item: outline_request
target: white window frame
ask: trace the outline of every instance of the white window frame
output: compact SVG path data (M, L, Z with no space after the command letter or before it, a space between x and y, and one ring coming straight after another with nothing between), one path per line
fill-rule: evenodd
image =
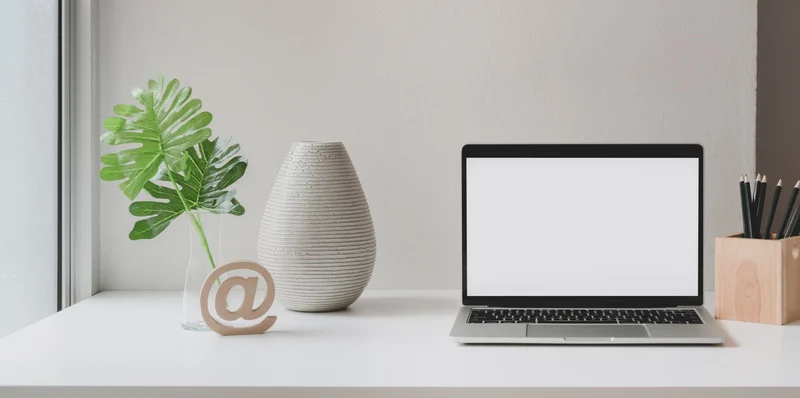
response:
M98 292L100 283L99 245L99 134L101 123L98 110L98 56L98 0L60 0L61 12L60 37L61 87L61 156L60 239L59 310L85 299Z

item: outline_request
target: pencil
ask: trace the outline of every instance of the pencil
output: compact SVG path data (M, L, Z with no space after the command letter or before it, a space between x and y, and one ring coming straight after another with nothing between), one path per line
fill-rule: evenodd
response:
M761 176L759 172L756 179L753 183L752 190L752 200L750 203L752 216L755 217L755 202L756 204L759 189L759 185L761 178Z
M752 213L753 207L752 192L750 183L747 177L747 174L745 174L744 179L745 187L747 191L748 206Z
M791 237L798 236L800 233L800 222L798 222L798 223L794 228L792 231L787 232L786 237ZM798 208L798 212L800 212L800 208Z
M744 186L744 176L739 176L739 198L742 203L742 233L746 239L750 237L748 233L749 229L747 226L747 216L748 210L750 205L747 200L747 190Z
M746 238L753 238L753 191L750 187L750 182L747 178L747 173L744 176L744 188L747 193L747 233Z
M757 173L759 174L756 174L756 182L753 183L753 202L757 201L756 200L756 192L758 189L758 184L755 183L757 182L761 182L761 173Z
M783 239L785 236L785 232L790 219L792 210L794 207L794 203L798 195L798 191L800 191L800 180L795 185L790 196L789 201L787 207L786 213L780 228L777 234L776 239Z
M759 236L757 212L757 205L758 197L760 193L760 185L761 177L760 172L753 183L752 190L752 200L750 208L751 210L751 219L753 234L752 238L758 238Z
M800 235L800 222L798 222L791 234L787 233L786 237L792 237Z
M761 236L766 239L771 239L771 231L770 231L773 221L775 212L780 196L782 189L782 181L783 180L779 179L774 191L772 201L767 218L764 232Z
M794 210L794 212L785 233L785 237L791 237L798 224L798 222L800 219L800 208Z
M740 177L740 191L742 212L743 228L743 233L745 238L752 238L752 228L750 210L750 193L748 188L748 184L745 176L742 177Z
M761 227L763 218L763 214L765 198L767 187L767 179L766 175L762 175L760 182L756 182L757 190L756 188L755 207L756 210L755 215L755 221L753 229L755 234L754 237L759 239L761 236Z
M761 185L760 186L762 176L759 172L756 179L753 183L753 188L752 186L753 192L752 210L754 218L756 215L756 205L760 191Z

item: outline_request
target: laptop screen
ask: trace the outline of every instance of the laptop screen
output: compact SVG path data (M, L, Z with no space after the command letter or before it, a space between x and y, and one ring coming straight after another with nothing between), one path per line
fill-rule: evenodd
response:
M468 296L695 296L698 292L698 210L700 160L696 158L499 158L466 158L466 252L468 276L466 287Z

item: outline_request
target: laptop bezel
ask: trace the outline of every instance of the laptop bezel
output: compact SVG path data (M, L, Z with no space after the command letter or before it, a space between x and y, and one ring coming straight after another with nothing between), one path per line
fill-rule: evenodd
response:
M703 149L700 144L467 144L462 149L462 305L469 306L551 308L557 307L568 308L644 308L688 306L699 306L703 304ZM468 269L467 244L467 158L525 158L527 157L554 158L697 158L699 163L698 194L698 227L697 294L693 296L469 296L467 291Z

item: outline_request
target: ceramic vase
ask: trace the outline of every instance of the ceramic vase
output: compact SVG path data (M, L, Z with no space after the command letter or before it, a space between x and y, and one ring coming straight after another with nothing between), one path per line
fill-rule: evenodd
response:
M258 255L260 263L269 270L275 280L276 300L291 310L309 312L335 311L346 308L360 296L371 278L376 256L376 243L373 225L367 201L350 158L343 144L339 142L299 142L292 144L276 178L263 215L259 236Z

